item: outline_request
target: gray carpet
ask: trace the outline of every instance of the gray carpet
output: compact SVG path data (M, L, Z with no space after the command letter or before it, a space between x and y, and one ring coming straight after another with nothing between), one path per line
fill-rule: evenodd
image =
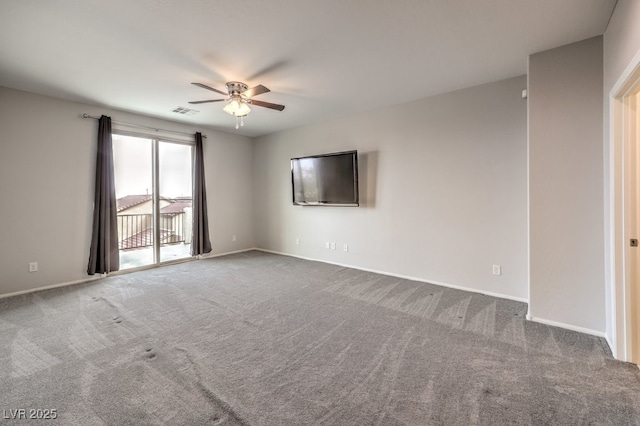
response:
M192 262L108 278L95 282L0 300L0 424L10 423L11 410L56 410L56 420L16 420L15 424L113 425L178 424L263 425L329 425L640 424L640 376L638 367L613 360L603 339L525 321L525 304L326 264L258 252L249 252L218 258Z

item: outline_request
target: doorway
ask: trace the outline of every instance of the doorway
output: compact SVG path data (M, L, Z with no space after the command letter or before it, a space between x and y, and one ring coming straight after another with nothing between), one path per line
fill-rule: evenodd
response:
M626 179L627 186L625 206L625 224L628 231L624 233L628 242L624 252L625 262L625 273L628 284L629 297L628 306L628 317L630 356L629 361L640 365L640 295L639 252L638 241L640 235L640 147L638 143L640 134L640 121L638 117L640 103L638 101L640 90L640 81L634 85L623 99L624 105L624 127L627 158L626 164L627 168Z
M154 138L114 133L112 137L116 194L118 238L121 270L135 268L190 257L192 228L192 148L190 144L173 142Z
M640 364L640 248L638 242L640 238L640 55L634 62L636 66L625 73L612 92L611 103L611 187L612 191L611 202L611 279L613 292L611 296L612 316L612 335L614 355L621 360Z

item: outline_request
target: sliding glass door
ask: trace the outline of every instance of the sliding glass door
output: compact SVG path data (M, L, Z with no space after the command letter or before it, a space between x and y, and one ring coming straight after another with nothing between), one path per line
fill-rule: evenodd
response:
M114 167L117 203L117 217L120 254L120 269L128 269L183 258L190 257L192 211L192 174L191 167L192 149L191 145L144 137L113 134Z

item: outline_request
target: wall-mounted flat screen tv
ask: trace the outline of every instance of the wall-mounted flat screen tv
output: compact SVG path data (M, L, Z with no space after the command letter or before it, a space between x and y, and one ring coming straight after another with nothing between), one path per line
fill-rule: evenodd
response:
M357 150L342 152L295 158L291 158L293 205L314 206L359 206Z

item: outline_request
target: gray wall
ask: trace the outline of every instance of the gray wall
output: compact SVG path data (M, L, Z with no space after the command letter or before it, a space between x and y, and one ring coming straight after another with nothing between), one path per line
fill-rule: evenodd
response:
M603 182L602 119L602 36L532 55L529 59L529 186L530 254L530 318L582 328L601 333L605 331L604 281Z
M32 94L0 87L0 295L86 279L92 212L97 121L79 118L83 112L98 116L102 114L110 115L112 119L192 133L199 130L208 135L204 147L210 225L214 254L254 247L253 234L251 186L252 182L252 141L247 138L190 126ZM39 272L28 273L28 264L31 260L39 263ZM237 234L237 242L230 241L233 234Z
M523 300L527 298L526 100L522 99L521 92L526 86L526 77L518 77L345 118L273 134L256 140L254 159L254 183L256 243L258 247L278 252L405 276ZM290 157L355 149L360 151L361 206L357 208L341 207L301 207L291 205ZM492 264L502 264L503 276L492 276ZM336 250L325 249L326 241L337 243ZM341 250L348 243L349 252Z
M604 83L603 87L604 111L604 180L605 198L604 203L605 219L605 237L607 242L605 259L606 271L606 278L607 336L610 342L617 343L615 337L617 323L619 327L624 321L622 309L615 312L613 308L613 303L616 298L614 281L612 277L612 243L625 244L621 241L615 241L616 236L611 232L610 223L612 219L610 206L614 198L614 184L620 185L612 178L611 153L615 152L615 158L619 158L619 147L615 147L610 137L610 94L615 85L631 62L640 51L640 1L634 0L618 0L604 37ZM622 273L622 256L616 258L618 273ZM613 344L614 352L622 349ZM618 297L617 304L621 307L622 299Z

